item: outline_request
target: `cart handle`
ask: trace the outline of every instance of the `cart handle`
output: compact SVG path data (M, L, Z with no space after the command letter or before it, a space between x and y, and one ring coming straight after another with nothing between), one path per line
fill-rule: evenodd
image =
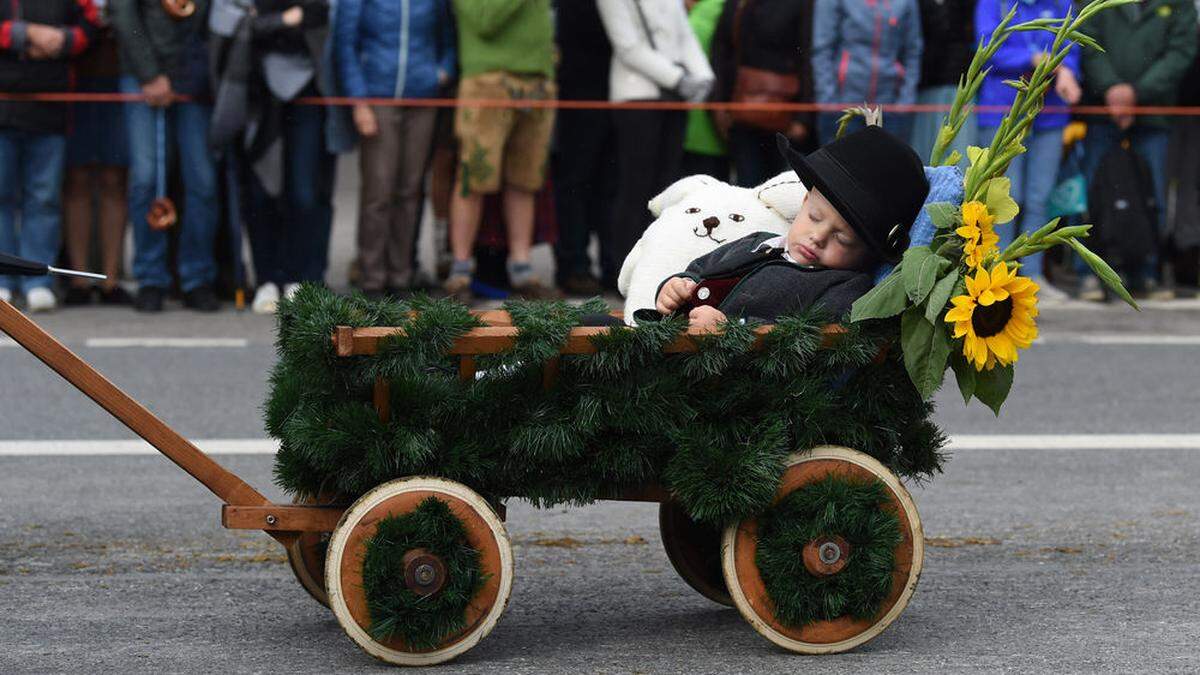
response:
M265 497L237 476L223 467L136 401L7 302L0 300L0 329L28 351L94 401L114 417L196 479L227 504L241 506L262 506L270 503ZM270 535L286 545L295 540L298 533L270 531Z

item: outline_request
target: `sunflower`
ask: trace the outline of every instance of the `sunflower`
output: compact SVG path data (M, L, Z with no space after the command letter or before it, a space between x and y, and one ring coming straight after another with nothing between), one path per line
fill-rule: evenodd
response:
M963 356L979 370L991 370L997 364L1008 365L1018 360L1017 350L1029 347L1038 334L1034 319L1038 315L1037 302L1038 285L1028 278L1018 276L1015 268L1010 271L1006 263L1000 262L988 270L979 267L974 276L965 277L967 294L951 298L953 307L946 314L944 321L954 324L953 338L963 338Z
M985 204L978 201L963 203L962 210L963 225L956 229L955 233L964 239L964 254L967 265L973 269L979 268L990 254L998 251L999 238L994 229L994 216L989 213Z

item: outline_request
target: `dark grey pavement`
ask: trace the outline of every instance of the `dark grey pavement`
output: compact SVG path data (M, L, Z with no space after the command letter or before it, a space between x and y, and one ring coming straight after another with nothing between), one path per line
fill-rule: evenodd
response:
M913 489L930 544L920 587L906 612L883 636L850 654L805 658L777 651L729 609L718 607L693 592L675 575L660 547L654 505L614 503L543 511L510 504L508 523L515 545L517 578L508 610L490 638L440 671L477 673L636 672L655 673L829 671L1196 672L1200 631L1200 450L1046 449L957 451L943 475ZM261 533L222 530L217 500L163 457L0 457L0 672L339 672L384 670L345 637L329 612L313 602L293 580L278 546ZM939 419L950 434L1200 433L1200 344L1159 338L1200 336L1200 310L1131 312L1084 309L1049 310L1041 325L1046 339L1021 358L1013 401L998 420L976 404L966 410L950 388L941 393ZM272 355L270 321L227 312L210 319L179 312L168 322L97 311L60 313L41 322L180 431L193 438L261 438L259 408ZM0 441L129 438L128 432L25 352L0 347ZM244 337L247 346L222 348L87 348L88 337ZM221 456L219 460L275 499L268 456ZM1096 335L1139 335L1146 344L1098 345L1083 341Z

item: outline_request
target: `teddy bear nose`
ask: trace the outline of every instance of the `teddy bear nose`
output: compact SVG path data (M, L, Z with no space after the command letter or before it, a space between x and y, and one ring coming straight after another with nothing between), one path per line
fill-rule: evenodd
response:
M719 218L713 216L705 218L702 222L703 226L710 231L718 226L720 222Z

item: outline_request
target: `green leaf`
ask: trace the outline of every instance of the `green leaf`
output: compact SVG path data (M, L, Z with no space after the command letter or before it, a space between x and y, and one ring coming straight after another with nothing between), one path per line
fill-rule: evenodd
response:
M1140 312L1140 308L1122 284L1118 275L1101 257L1088 249L1077 239L1072 238L1065 240L1108 287L1128 304Z
M989 212L994 216L996 225L1004 224L1014 219L1019 212L1019 207L1010 195L1011 187L1011 180L1006 177L992 178L986 183L985 202Z
M907 297L902 278L903 261L881 282L853 303L850 318L851 322L892 317L903 312L907 305Z
M1058 225L1061 219L1060 217L1056 217L1040 228L1031 235L1030 235L1029 239L1033 241L1038 241L1053 232Z
M923 399L929 399L941 386L950 350L950 344L946 330L942 327L933 325L925 319L923 309L919 306L912 306L901 316L901 342L906 370Z
M956 268L940 279L933 288L930 294L926 309L926 319L936 325L960 282L960 271Z
M930 204L925 207L933 224L940 229L949 229L956 228L960 223L960 218L957 207L953 204L948 202L939 202Z
M996 366L991 370L977 371L975 377L975 384L974 395L998 416L1001 408L1009 393L1013 382L1013 368L1011 364L1007 366Z
M916 249L910 249L906 254L906 262L904 278L904 285L909 298L913 304L919 304L925 300L941 275L952 266L952 262L935 254L926 247L920 247ZM915 251L924 251L919 253L907 254Z
M965 358L959 351L950 360L951 365L955 373L957 384L964 401L964 405L968 404L976 389L976 369Z

